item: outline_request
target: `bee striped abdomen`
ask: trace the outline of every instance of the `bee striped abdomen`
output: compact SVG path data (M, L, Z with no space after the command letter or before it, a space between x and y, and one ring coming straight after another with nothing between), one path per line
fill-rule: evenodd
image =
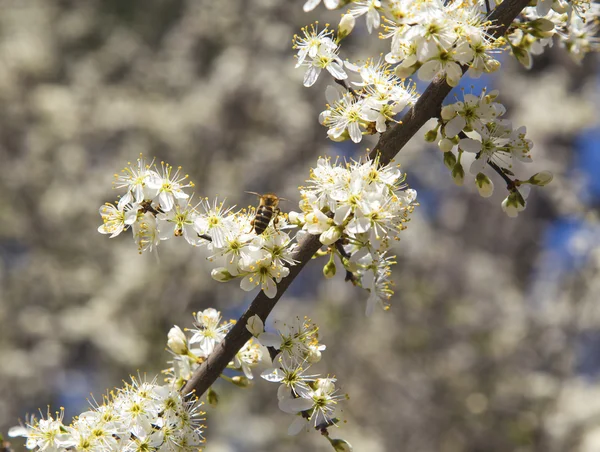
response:
M257 209L256 215L253 221L254 230L257 235L261 234L265 231L268 226L273 215L273 208L265 205L260 205Z

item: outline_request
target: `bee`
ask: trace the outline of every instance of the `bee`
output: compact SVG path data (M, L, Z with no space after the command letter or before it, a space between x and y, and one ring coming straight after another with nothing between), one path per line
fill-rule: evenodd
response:
M253 229L257 235L260 235L266 230L272 218L274 225L276 224L280 213L281 212L278 206L280 200L284 200L273 193L261 194L254 192L245 192L258 196L260 200L259 205L256 210L256 214L251 223Z

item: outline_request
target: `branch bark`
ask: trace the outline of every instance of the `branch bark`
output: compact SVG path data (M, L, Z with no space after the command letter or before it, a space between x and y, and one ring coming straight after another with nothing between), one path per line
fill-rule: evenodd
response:
M213 352L207 359L194 373L182 390L183 394L195 393L199 397L204 394L233 359L237 353L252 336L245 326L250 317L257 314L264 322L287 288L321 246L318 236L306 235L300 242L294 257L300 263L290 268L290 274L277 285L277 295L271 300L262 291L257 295L249 307L222 341L215 348ZM383 166L389 162L429 119L436 116L445 98L452 89L444 80L435 79L428 87L416 103L404 116L401 123L389 129L380 137L379 141L370 154L371 159L378 155ZM505 0L492 13L488 18L496 24L492 34L495 38L502 37L516 16L529 4L529 0ZM463 74L467 70L463 67Z

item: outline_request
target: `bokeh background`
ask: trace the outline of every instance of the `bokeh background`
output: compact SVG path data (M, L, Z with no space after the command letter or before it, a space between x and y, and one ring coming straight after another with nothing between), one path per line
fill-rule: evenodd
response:
M211 279L205 253L174 239L161 246L160 257L139 254L128 233L111 240L97 232L99 206L117 196L111 189L112 175L141 153L182 167L196 184L197 195L226 197L229 203L244 206L256 201L243 191L273 191L291 200L283 209L296 208L297 190L319 155L360 156L373 140L356 145L331 143L316 119L324 104L325 76L311 90L302 87L302 70L294 70L291 36L314 19L337 21L340 12L303 14L302 1L116 0L0 0L0 432L5 432L28 413L65 406L67 419L85 409L90 392L98 397L139 371L152 377L167 365L166 335L172 324L191 327L191 312L213 306L235 319L252 298L234 283L221 284ZM591 55L578 66L556 45L537 59L528 73L506 57L498 74L477 81L467 80L461 86L476 93L485 85L499 89L513 124L526 125L535 144L530 172L551 169L556 179L548 188L532 190L527 211L510 220L499 208L505 193L499 178L492 199L479 198L473 183L456 188L442 162L441 153L418 134L398 157L421 203L397 247L396 292L391 311L364 317L366 293L343 281L343 274L325 282L319 261L310 263L273 311L272 320L308 315L321 326L321 339L328 347L318 371L337 375L343 391L351 396L342 414L348 422L331 434L350 440L357 451L458 452L600 451L600 229L597 222L600 199L600 130L598 126L598 59ZM219 407L208 407L207 452L330 450L326 441L315 433L286 437L291 417L278 411L275 386L259 379L249 390L218 382ZM341 55L354 60L385 52L389 43L369 38L362 19Z

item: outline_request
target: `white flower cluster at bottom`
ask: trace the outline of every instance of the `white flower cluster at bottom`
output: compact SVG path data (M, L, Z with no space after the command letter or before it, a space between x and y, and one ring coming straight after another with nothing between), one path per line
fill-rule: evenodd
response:
M26 449L50 452L77 451L92 451L96 452L117 451L132 452L136 451L159 452L196 451L204 442L202 434L204 412L199 410L199 404L194 400L186 401L178 390L171 385L159 385L154 382L146 382L132 379L132 383L119 390L102 404L76 417L70 426L65 426L62 422L64 412L62 410L54 415L48 412L46 417L39 420L32 416L26 425L12 428L9 432L9 437L22 436L27 438Z

